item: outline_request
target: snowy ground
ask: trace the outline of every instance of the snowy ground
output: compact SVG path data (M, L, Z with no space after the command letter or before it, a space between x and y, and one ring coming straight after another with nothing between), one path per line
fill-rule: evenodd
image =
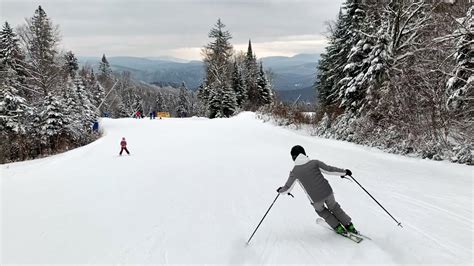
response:
M1 176L1 263L155 263L250 264L303 263L316 265L331 264L473 264L473 168L468 166L403 157L343 142L309 137L256 120L253 113L244 113L231 119L224 119L104 120L105 136L92 144L69 152L44 159L0 166ZM275 189L283 184L292 165L289 150L295 144L302 144L310 156L334 165L352 169L354 175L405 227L400 229L356 184L333 176L328 178L342 207L351 215L357 228L374 239L355 244L315 224L316 214L301 189L296 187L293 194L296 198L280 197L250 244L244 244L276 195ZM117 157L121 136L127 137L132 156Z

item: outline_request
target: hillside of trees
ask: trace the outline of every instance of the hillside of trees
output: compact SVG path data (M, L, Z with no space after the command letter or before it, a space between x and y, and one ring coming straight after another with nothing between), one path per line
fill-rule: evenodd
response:
M251 41L249 41L247 53L235 53L230 41L232 37L229 31L225 30L225 26L219 18L217 22L210 32L208 37L212 39L210 43L203 48L205 71L204 81L198 90L198 96L205 108L205 115L211 118L226 117L230 117L240 110L250 110L254 111L263 106L271 104L275 98L271 88L271 85L263 68L262 62L258 63L256 55L252 51Z
M115 118L131 117L138 111L146 115L153 111L169 112L174 116L190 116L203 113L204 109L197 99L197 94L188 90L183 82L179 89L167 87L162 88L133 80L127 72L113 73L105 55L96 71L90 66L85 66L79 69L78 60L72 51L63 51L59 50L60 34L58 28L47 15L43 8L39 6L32 17L27 19L25 25L19 25L15 30L7 21L3 24L0 34L0 135L2 141L0 145L0 163L36 158L60 152L87 144L98 138L100 133L91 129L101 115Z
M420 1L402 0L398 1L346 0L337 19L329 28L329 44L319 63L316 89L319 94L320 103L317 110L316 133L321 136L335 138L378 147L397 153L408 154L417 154L424 158L447 159L455 162L472 164L474 112L473 92L474 80L474 10L471 1L442 1L426 0Z

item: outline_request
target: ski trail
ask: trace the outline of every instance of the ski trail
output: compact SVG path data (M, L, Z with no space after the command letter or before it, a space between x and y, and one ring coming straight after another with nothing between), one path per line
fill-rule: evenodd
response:
M451 211L437 206L415 198L411 196L402 195L402 194L396 192L392 192L392 196L394 197L405 201L405 204L409 204L416 205L423 208L438 211L446 215L446 217L444 218L450 219L454 219L463 223L464 223L464 225L468 226L472 225L472 221L469 217L465 217L457 214L457 213Z
M306 136L256 120L254 114L244 113L229 119L167 119L160 121L124 119L102 121L107 134L92 144L58 155L38 160L1 166L2 264L98 263L103 264L234 264L243 265L280 264L341 265L394 264L459 264L472 265L472 167L403 157L348 143ZM318 217L303 191L297 185L293 191L296 198L280 197L247 247L246 242L276 195L275 189L284 183L293 165L288 149L297 144L303 145L311 157L336 166L348 168L357 173L356 177L406 228L398 228L387 214L355 184L331 176L327 177L342 208L352 217L356 227L373 239L356 244L314 224L314 220ZM129 140L131 156L116 157L118 141L124 136Z
M456 245L453 246L455 247L451 247L447 245L443 244L443 241L435 237L430 234L426 233L422 230L419 229L415 226L408 222L406 224L408 228L410 228L415 231L419 234L430 240L446 250L455 256L458 253L455 251L460 250L464 250L467 252L469 252L469 250L464 248L464 247Z

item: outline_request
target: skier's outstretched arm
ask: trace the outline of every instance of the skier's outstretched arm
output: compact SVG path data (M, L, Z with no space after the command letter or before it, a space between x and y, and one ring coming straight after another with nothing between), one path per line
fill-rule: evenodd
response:
M351 175L352 173L347 168L346 170L332 166L328 165L321 161L316 161L318 162L318 166L321 171L326 174L333 175L343 176L347 175Z
M290 193L295 183L296 179L296 178L291 171L288 179L283 187L279 187L277 190L278 193L282 194L286 193Z

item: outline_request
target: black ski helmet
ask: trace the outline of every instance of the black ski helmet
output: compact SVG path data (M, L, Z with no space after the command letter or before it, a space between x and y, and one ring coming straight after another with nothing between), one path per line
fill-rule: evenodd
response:
M299 145L297 145L293 147L292 148L290 152L291 155L293 160L297 160L295 159L297 158L299 154L303 154L306 155L305 151L303 147Z

